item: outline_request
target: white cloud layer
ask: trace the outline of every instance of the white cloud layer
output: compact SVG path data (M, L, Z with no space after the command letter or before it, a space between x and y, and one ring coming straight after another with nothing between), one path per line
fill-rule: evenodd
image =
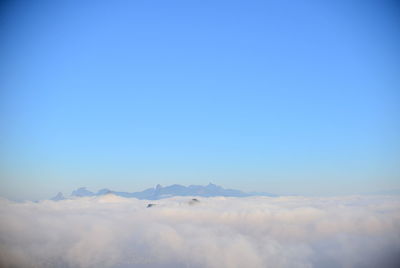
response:
M175 267L297 267L372 267L400 267L400 201L395 197L350 197L328 198L284 197L276 198L261 197L241 198L199 198L200 202L189 202L191 198L183 197L166 199L154 202L157 206L146 208L149 201L123 198L110 195L100 197L84 198L55 202L51 201L16 203L0 199L0 267Z

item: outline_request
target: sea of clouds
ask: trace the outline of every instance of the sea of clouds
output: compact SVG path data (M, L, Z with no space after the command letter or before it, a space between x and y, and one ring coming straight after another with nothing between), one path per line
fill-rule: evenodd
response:
M0 267L130 267L299 267L381 267L400 267L400 201L398 197L365 197L359 196L328 198L300 197L198 198L200 202L193 202L189 197L178 197L154 201L158 205L147 208L148 201L118 197L111 194L99 197L81 198L56 202L48 201L18 203L0 199Z

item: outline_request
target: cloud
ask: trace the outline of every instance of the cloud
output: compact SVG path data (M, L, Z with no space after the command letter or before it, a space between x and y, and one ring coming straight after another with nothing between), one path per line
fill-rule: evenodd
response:
M188 197L171 198L158 201L156 206L147 209L148 201L107 195L99 197L88 197L56 202L50 201L16 203L6 200L0 200L0 267L208 267L396 267L400 266L400 200L395 197L348 197L326 198L286 197L273 198L265 197L233 198L201 198L193 205Z

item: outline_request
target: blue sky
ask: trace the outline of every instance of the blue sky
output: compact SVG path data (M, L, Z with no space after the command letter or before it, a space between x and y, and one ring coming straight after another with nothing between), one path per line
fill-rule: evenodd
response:
M46 198L60 190L66 193L77 187L86 186L94 190L106 187L117 190L134 191L160 184L205 184L211 182L232 188L273 192L320 195L353 193L400 188L400 140L399 133L400 69L399 8L394 2L384 1L259 1L36 1L29 2L14 1L2 6L0 54L1 104L0 195L10 198Z

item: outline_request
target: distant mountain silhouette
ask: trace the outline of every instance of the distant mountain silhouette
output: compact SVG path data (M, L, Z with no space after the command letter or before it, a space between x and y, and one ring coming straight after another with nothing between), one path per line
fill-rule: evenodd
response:
M51 199L51 200L56 201L64 200L65 198L61 192L60 191L57 195L52 198Z
M156 200L176 196L190 196L213 197L219 196L228 197L237 197L260 196L272 196L270 197L277 196L269 193L257 192L253 192L249 193L243 192L239 190L230 189L226 189L220 186L210 183L205 186L197 185L183 186L178 184L174 184L169 186L164 187L158 184L155 188L149 188L143 191L130 193L128 192L122 192L114 191L107 189L102 189L95 193L88 190L84 187L79 188L71 193L71 197L78 197L99 196L111 193L122 197L142 199L151 200Z
M82 188L79 188L71 193L71 196L79 197L90 196L94 196L95 194L89 191L84 187L80 187Z

